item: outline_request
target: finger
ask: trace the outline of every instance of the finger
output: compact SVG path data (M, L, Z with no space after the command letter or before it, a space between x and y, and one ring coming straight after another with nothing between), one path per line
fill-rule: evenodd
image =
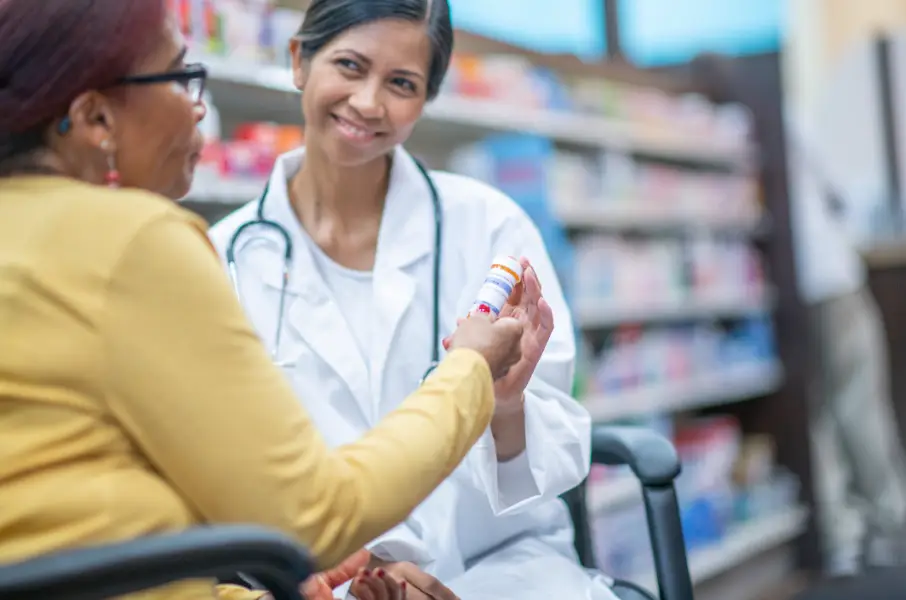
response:
M442 340L442 345L445 350L449 351L452 340L452 336L448 336Z
M502 331L506 336L517 338L521 338L524 330L523 322L520 319L511 317L503 317L494 322L492 326Z
M548 302L543 298L541 298L538 303L539 325L541 329L548 332L552 332L554 328L554 318L553 311Z
M401 600L404 596L403 588L401 583L397 582L395 578L382 569L378 569L375 573L376 578L382 583L386 592L388 600Z
M322 574L318 574L311 577L302 584L301 588L303 597L309 600L333 600L332 588L327 585Z
M372 555L367 549L363 549L351 555L337 566L322 573L324 583L332 589L338 587L353 578L360 569L367 567Z
M438 580L434 577L416 568L406 571L405 576L410 585L426 595L433 600L459 600L456 595Z
M524 277L521 281L514 286L507 300L507 304L514 305L519 305L523 301L524 289Z
M376 577L375 573L372 573L364 578L364 582L368 587L371 597L375 600L390 600L393 598L389 593L389 591L383 580Z
M368 578L363 574L355 578L349 589L348 594L359 600L377 600L367 581Z

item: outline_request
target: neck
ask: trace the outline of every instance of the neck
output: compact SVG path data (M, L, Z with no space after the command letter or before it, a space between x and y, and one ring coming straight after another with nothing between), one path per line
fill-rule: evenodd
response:
M307 150L302 167L290 183L290 187L293 209L302 226L310 233L325 227L338 231L361 227L370 223L379 223L389 183L390 157L383 157L367 164L353 167L340 167L333 165L316 151Z

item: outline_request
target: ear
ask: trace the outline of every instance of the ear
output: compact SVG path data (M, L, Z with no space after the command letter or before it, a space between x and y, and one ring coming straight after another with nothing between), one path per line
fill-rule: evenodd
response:
M98 92L90 91L79 96L71 103L68 115L71 135L92 146L100 148L104 143L110 143L114 137L116 126L114 112L110 99Z
M289 43L289 49L291 54L292 60L293 83L298 90L303 91L307 77L307 67L306 62L301 53L301 42L297 37L293 37Z

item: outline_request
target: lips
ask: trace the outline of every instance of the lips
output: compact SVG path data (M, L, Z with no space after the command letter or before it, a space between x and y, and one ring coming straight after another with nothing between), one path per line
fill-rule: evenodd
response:
M331 115L336 124L337 129L344 138L356 143L367 143L372 141L381 134L354 122L336 115Z

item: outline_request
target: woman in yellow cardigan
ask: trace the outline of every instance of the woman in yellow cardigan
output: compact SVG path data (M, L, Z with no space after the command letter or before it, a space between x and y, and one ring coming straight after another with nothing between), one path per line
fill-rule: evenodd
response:
M306 544L323 568L331 567L398 522L450 474L490 422L494 408L493 381L519 360L522 326L516 319L469 319L454 335L451 352L425 385L360 441L330 452L252 330L207 239L205 224L167 199L186 194L201 146L196 126L205 113L199 97L205 70L184 64L185 47L161 0L68 0L64 2L0 1L0 540L0 563L12 562L59 549L112 542L209 523L245 522L278 528ZM211 582L188 582L141 596L185 600L214 598Z

